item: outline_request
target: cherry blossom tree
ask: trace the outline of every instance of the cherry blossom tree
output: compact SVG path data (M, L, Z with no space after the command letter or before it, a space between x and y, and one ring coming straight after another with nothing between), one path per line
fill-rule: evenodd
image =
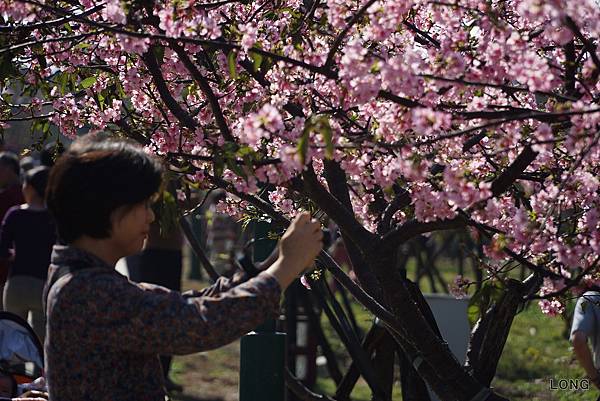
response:
M317 211L339 225L359 283L351 281L324 251L317 264L327 269L386 326L385 333L401 348L410 364L402 374L414 377L404 399L424 399L422 378L443 400L500 400L489 388L515 313L526 302L535 298L549 315L562 313L563 299L596 282L600 243L599 221L600 57L596 44L600 35L600 10L594 0L452 0L263 0L259 1L109 0L0 0L0 83L2 90L0 116L3 126L19 120L32 120L34 129L48 134L53 126L70 139L82 131L106 131L136 140L165 159L186 185L181 197L193 190L220 187L230 195L222 208L230 213L266 219L282 228L299 209ZM485 243L481 268L498 291L473 328L466 365L458 363L441 337L419 289L394 267L397 248L414 237L451 229L461 230ZM525 266L531 274L520 282L509 273L516 266ZM376 399L389 399L389 393L374 391ZM454 289L463 289L466 281L458 279Z

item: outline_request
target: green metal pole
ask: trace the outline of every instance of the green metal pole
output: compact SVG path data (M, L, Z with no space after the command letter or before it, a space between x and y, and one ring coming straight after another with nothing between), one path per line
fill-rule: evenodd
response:
M190 269L188 276L188 279L193 280L201 280L202 276L200 266L200 262L195 252L191 252ZM195 213L190 216L192 229L198 238L202 238L205 234L202 228L202 215L199 213Z
M244 336L241 340L239 401L284 401L285 395L284 371L285 367L285 333L276 332L275 320L268 320L252 332ZM254 226L255 231L254 260L259 261L266 259L276 245L276 241L260 240L267 237L269 225L261 221Z

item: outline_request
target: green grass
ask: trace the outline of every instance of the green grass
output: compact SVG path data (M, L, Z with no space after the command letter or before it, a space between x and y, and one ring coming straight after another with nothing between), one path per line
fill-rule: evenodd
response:
M510 399L515 401L536 400L576 400L595 401L598 397L598 390L578 391L554 390L550 388L552 379L556 388L559 379L580 379L586 377L574 357L571 346L565 335L566 324L561 318L550 318L543 315L536 304L532 304L516 317L503 354L499 364L497 374L493 384L500 392L511 396Z

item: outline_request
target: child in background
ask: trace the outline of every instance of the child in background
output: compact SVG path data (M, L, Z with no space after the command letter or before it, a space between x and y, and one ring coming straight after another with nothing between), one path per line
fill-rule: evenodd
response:
M44 202L44 194L50 170L46 167L36 167L26 172L24 177L23 192L25 204L12 207L7 213L0 229L0 257L6 259L14 259L9 272L3 295L5 309L27 320L28 314L32 313L30 322L34 331L43 343L45 332L44 312L42 306L42 294L48 271L52 247L56 240L56 231L55 226Z

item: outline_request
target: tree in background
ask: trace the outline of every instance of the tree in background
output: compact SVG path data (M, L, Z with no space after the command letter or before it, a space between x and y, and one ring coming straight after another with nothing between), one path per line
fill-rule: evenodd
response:
M318 260L380 320L416 371L407 369L401 374L424 379L443 400L468 400L487 393L515 313L526 300L537 299L546 314L561 314L564 298L595 281L600 250L599 213L599 58L600 12L594 0L437 1L277 0L253 1L94 1L0 0L0 70L3 124L31 119L34 129L47 133L53 125L69 138L80 130L107 131L134 139L166 159L188 188L179 195L200 188L219 187L231 194L222 207L232 213L267 219L281 227L301 208L322 212L339 226L360 285L355 285L324 252ZM461 229L483 240L485 257L479 260L487 283L474 297L484 298L472 333L466 366L459 364L440 337L420 292L394 265L399 246L420 235L446 229ZM424 387L418 378L406 390L405 399L416 399ZM390 398L389 392L365 375L377 399ZM524 280L513 279L509 271L523 265L530 271ZM468 284L457 279L456 290ZM487 399L503 399L492 392Z

